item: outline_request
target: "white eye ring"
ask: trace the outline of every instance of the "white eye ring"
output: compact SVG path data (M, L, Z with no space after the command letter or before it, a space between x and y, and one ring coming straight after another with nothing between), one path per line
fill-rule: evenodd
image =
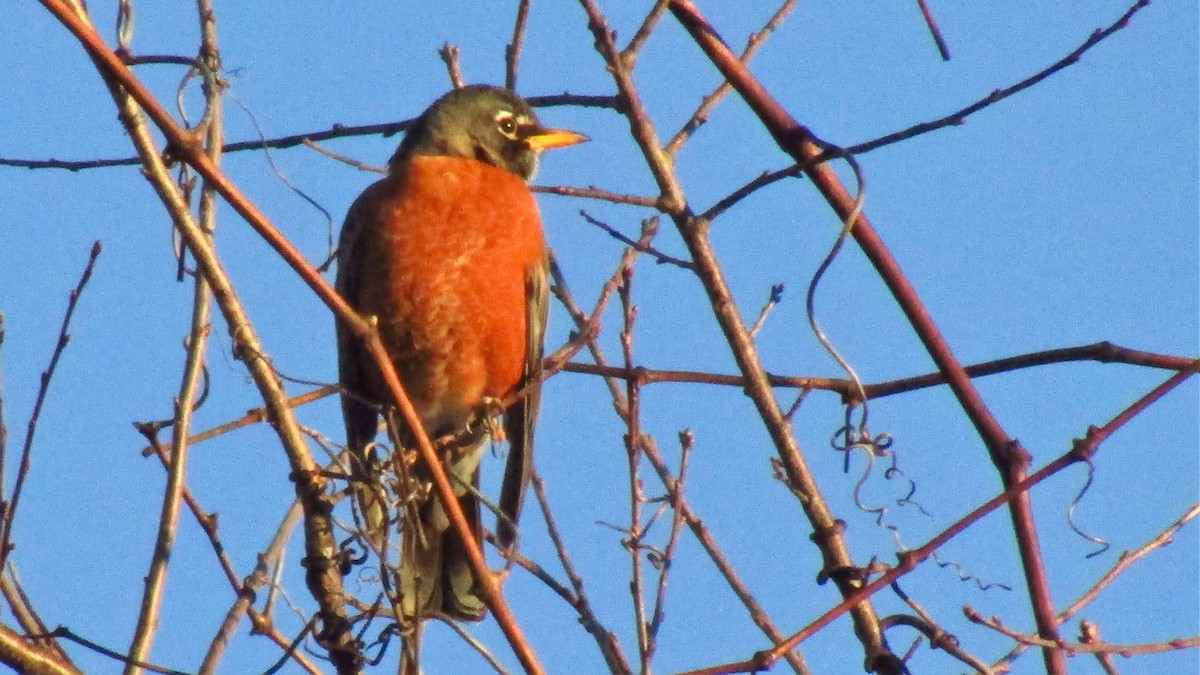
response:
M518 125L515 116L510 112L506 111L502 111L496 115L495 119L499 131L504 136L515 140L517 136Z

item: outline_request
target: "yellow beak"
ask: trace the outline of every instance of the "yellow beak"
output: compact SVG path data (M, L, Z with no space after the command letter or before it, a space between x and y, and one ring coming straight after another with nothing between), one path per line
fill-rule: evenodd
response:
M591 140L587 136L573 131L562 129L542 129L524 139L533 150L540 152L549 149L563 147L578 144Z

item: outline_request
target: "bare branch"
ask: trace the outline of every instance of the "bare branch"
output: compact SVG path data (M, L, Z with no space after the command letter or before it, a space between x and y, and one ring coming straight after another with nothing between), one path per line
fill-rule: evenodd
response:
M631 239L606 223L595 218L582 209L579 214L589 223L597 227L616 239L640 252L650 255L658 264L669 264L683 269L692 270L694 266L689 262L663 253L649 244ZM649 231L651 239L658 231L658 220L656 216L643 224L643 232Z
M926 0L917 0L919 8L922 14L924 20L935 42L942 59L946 61L950 60L950 55L948 47L934 18Z
M1093 32L1079 47L1046 68L1008 87L995 90L985 97L957 111L937 119L926 122L865 142L845 148L846 153L861 154L945 127L960 125L971 115L1032 86L1063 69L1079 61L1085 53L1118 31L1126 27L1133 15L1151 3L1147 0L1138 0L1118 19L1107 27ZM824 157L816 161L823 161L830 157Z
M92 275L98 258L102 249L101 243L96 240L91 249L88 260L78 282L71 292L53 353L46 369L41 375L40 382L33 409L30 415L22 448L20 462L14 484L11 498L3 504L3 518L0 524L0 569L5 565L12 547L11 541L13 524L26 478L31 468L32 451L34 439L42 410L49 391L49 387L63 353L70 340L69 327L80 297Z
M545 520L547 529L559 560L574 590L572 605L579 614L581 624L595 640L611 672L618 675L632 675L632 669L626 658L615 633L606 629L593 612L584 587L584 580L575 569L551 510L544 482L535 467L531 476L531 485Z
M81 675L82 671L78 670L73 664L38 648L38 643L51 641L56 635L35 636L27 638L18 634L6 625L0 624L0 662L21 673L35 673L47 675Z
M506 46L505 55L506 72L505 85L508 89L515 91L518 71L520 62L521 50L523 45L531 0L519 0L513 33L510 43Z
M306 140L315 142L335 139L377 135L389 137L406 130L416 119L412 118L393 122L356 125L334 124L327 130L297 133L263 140L259 139L228 143L221 149L224 154L248 151L257 151L269 148L284 149L304 145ZM140 165L140 158L139 157L107 158L87 160L66 160L50 159L40 160L0 157L0 166L34 169L61 169L74 172L92 169ZM570 106L611 109L620 111L622 106L617 97L602 95L580 95L565 93L561 94L525 97L533 107Z
M978 392L906 276L853 197L830 167L820 164L806 169L807 175L848 228L900 305L913 328L947 380L949 386L985 444L1004 484L1010 486L1022 481L1027 474L1030 458L1027 452L1005 432ZM828 146L817 139L782 107L736 58L690 0L673 0L671 8L676 17L753 110L783 150L801 164L815 160ZM1032 508L1028 495L1023 493L1010 503L1010 512L1021 556L1033 611L1040 633L1049 639L1056 638L1053 605L1043 558L1036 534ZM1066 661L1058 651L1044 650L1047 670L1054 675L1065 675Z
M710 113L733 89L728 81L724 81L713 91L702 99L701 103L688 120L664 147L665 151L670 155L675 155L698 129L706 122ZM749 37L746 47L739 57L743 64L748 64L757 52L770 36L783 22L796 6L798 0L785 0L760 30Z
M458 89L466 85L462 74L460 60L459 61L460 51L458 47L447 42L439 49L438 53L440 57L446 65L451 84L453 88Z
M997 617L985 618L976 610L969 606L964 608L964 615L972 622L992 629L1021 643L1067 653L1097 653L1118 654L1124 656L1159 653L1184 649L1200 647L1200 637L1167 639L1161 642L1129 645L1121 645L1103 642L1098 640L1086 643L1073 643L1062 640L1048 640L1037 635L1021 633L1007 627Z

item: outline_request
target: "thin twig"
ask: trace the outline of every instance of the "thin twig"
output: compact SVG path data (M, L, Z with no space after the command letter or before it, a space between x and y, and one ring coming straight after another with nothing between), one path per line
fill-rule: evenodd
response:
M1126 27L1134 14L1150 4L1149 0L1138 0L1117 20L1105 28L1093 32L1079 47L1046 68L1008 87L995 90L981 99L953 113L865 142L845 148L846 152L858 155L945 127L961 125L971 115L1038 83L1057 72L1079 61L1085 53L1118 31Z
M129 652L130 660L126 668L126 675L136 675L141 669L134 664L148 659L157 627L168 567L176 537L187 463L187 438L203 371L210 329L211 304L208 283L202 275L195 275L193 285L193 300L191 324L187 341L187 354L178 394L174 402L173 434L169 465L155 546L145 584L137 623ZM216 76L221 70L216 34L215 14L210 0L197 0L201 39L199 71L203 74L205 147L214 164L219 165L221 147L223 143L222 86ZM211 188L206 185L202 191L199 212L199 226L210 243L215 229L217 202Z
M611 673L618 675L632 675L632 670L626 658L615 633L608 630L597 618L587 597L583 580L572 563L553 515L546 492L544 481L535 467L532 472L530 484L543 515L548 533L554 546L558 559L574 590L574 600L572 604L579 615L580 623L588 633L593 636Z
M920 621L909 621L903 616L886 617L880 622L886 625L890 617L896 623L908 625L917 629L928 638L931 646L936 649L942 649L955 658L977 670L980 675L993 675L991 669L980 659L970 654L961 648L957 638L943 629L923 607L902 590L898 583L893 583L892 588L901 599L920 617Z
M460 58L460 51L458 47L447 42L438 50L438 54L445 64L453 88L458 89L464 87L465 83L461 69Z
M389 171L385 166L373 165L366 163L328 149L311 140L306 139L302 142L305 146L317 152L330 158L365 172L377 173L386 175Z
M453 631L477 653L482 657L495 672L501 675L509 675L509 672L487 648L482 642L466 631L464 627L457 621L447 619L443 619L443 623Z
M645 241L635 240L623 234L608 224L593 217L584 210L580 210L580 215L589 223L597 227L616 239L640 252L645 253L654 258L657 263L673 265L682 269L693 270L693 265L688 261L663 253ZM643 231L650 230L650 239L658 232L658 217L654 217L643 223ZM647 238L643 236L643 240Z
M723 81L717 88L703 98L700 104L690 117L665 146L664 150L670 155L676 155L683 146L691 137L707 120L711 112L733 89L728 81ZM749 37L745 48L739 57L742 64L748 64L770 36L783 22L796 6L798 0L785 0L760 30Z
M282 548L287 542L286 533L294 527L292 512L300 507L294 502L271 544L258 558L258 566L244 582L229 557L227 549L221 541L217 530L218 520L201 506L186 484L181 497L207 538L226 580L238 597L234 609L241 603L249 614L255 632L265 635L286 652L290 650L290 640L275 629L268 618L248 604L254 599L254 592L268 580L265 571L260 571L261 567L271 565L282 553ZM151 454L157 454L164 467L170 466L168 451L154 440L152 430L138 429L152 441ZM314 674L320 672L304 653L292 651L291 655L305 671ZM204 664L219 656L206 657L200 668L204 673ZM226 615L226 622L230 621L234 608Z
M246 415L226 423L191 436L187 440L188 445L195 445L199 443L222 435L229 432L255 424L263 423L269 421L269 411L264 407L258 407L250 410ZM289 398L286 402L289 407L296 408L337 393L339 389L334 385L326 385L312 391ZM144 433L158 423L135 423L135 427ZM142 449L141 455L147 457L155 453L155 448L151 445Z
M786 168L774 171L765 172L732 192L714 204L700 216L706 220L713 220L739 202L762 188L788 177L794 177L802 175L805 167L799 164L794 164Z
M977 378L1039 366L1082 361L1095 361L1103 363L1116 363L1200 374L1200 361L1187 357L1158 354L1125 348L1103 342L1091 345L1034 352L966 366L969 377ZM620 379L637 378L645 384L658 383L690 383L713 384L743 388L748 384L745 376L693 371L656 369L639 366L633 369L573 362L556 366L565 371ZM832 391L840 394L849 402L858 394L853 383L844 378L805 377L765 373L770 387L785 387ZM883 382L863 385L867 398L873 400L945 384L946 377L938 372Z
M756 339L764 325L767 318L771 311L775 307L781 302L784 289L784 284L781 283L772 285L768 300L760 310L759 314L750 330L751 337Z
M518 5L512 38L505 51L506 76L505 81L507 89L515 91L522 47L523 45L531 0L520 0Z
M607 367L607 361L597 339L599 331L600 320L619 284L625 269L632 265L640 253L633 246L625 249L614 272L601 288L599 296L591 314L585 316L575 301L556 261L552 259L551 272L554 283L552 290L574 320L582 342L578 344L568 354L554 355L548 361L548 370L553 371L564 367L564 361L580 350L585 344L598 368ZM623 421L627 412L627 406L622 392L615 378L605 378L605 383L614 402L614 410ZM649 242L648 232L640 239Z
M632 69L636 65L636 61L644 44L651 34L665 12L668 4L668 0L657 0L640 25L628 44L621 52L621 58L627 67Z
M1074 617L1085 607L1091 603L1120 575L1141 559L1150 553L1171 543L1176 532L1189 522L1200 515L1200 504L1196 504L1163 531L1135 550L1122 552L1116 562L1090 589L1058 615L1059 624L1064 624ZM995 669L1010 663L1028 649L1028 645L1020 644L994 664Z
M1151 552L1172 543L1175 533L1190 521L1200 515L1200 504L1196 504L1163 531L1132 552L1126 551L1121 554L1112 568L1104 575L1082 596L1059 614L1059 621L1064 624L1099 596L1100 592L1110 584L1118 576Z
M917 0L923 18L935 42L941 57L944 61L950 60L950 55L948 47L934 18L926 0Z
M666 593L678 543L685 521L684 515L679 506L679 500L686 489L687 471L694 443L694 435L689 429L678 433L681 448L678 477L674 480L674 488L668 496L668 502L671 506L672 520L667 542L661 559L653 561L659 572L651 620L647 630L651 654L656 649L658 634L665 620ZM643 440L643 448L655 442L647 436Z
M51 632L50 636L63 639L80 645L92 651L124 663L128 667L133 667L167 675L191 675L185 671L176 670L144 661L135 660L125 655L105 647L95 642L80 636L64 626L59 626Z
M657 447L649 444L644 449L646 457L654 468L666 490L676 511L684 520L695 538L704 550L733 593L747 610L751 620L773 644L780 644L787 638L775 625L765 610L758 602L723 552L709 528L694 510L679 487L678 481L671 474ZM796 673L807 674L809 670L801 654L794 650L790 650L783 656Z
M179 55L134 55L124 51L121 55L124 62L129 66L146 65L178 65L190 67L196 67L197 61L195 57Z
M644 675L649 675L652 653L645 611L645 603L641 539L644 535L640 512L645 502L640 474L641 453L640 400L640 384L634 377L626 380L626 396L627 406L625 444L626 448L629 494L629 512L628 539L624 542L630 555L630 586L640 661L640 672ZM623 359L627 369L633 368L633 332L637 311L632 299L632 287L634 276L634 267L628 266L623 269L622 282L618 289L622 312L622 329L619 336Z
M595 187L581 188L566 186L531 186L532 191L539 193L594 199L613 203L647 207L658 209L661 201L655 198L619 193L600 189Z
M962 610L969 621L987 627L1012 639L1024 644L1067 653L1101 653L1118 654L1124 656L1160 653L1200 647L1200 637L1174 638L1155 643L1149 643L1120 645L1098 641L1087 643L1073 643L1061 639L1050 640L1035 634L1025 634L1007 627L996 617L985 617L969 605Z
M1096 644L1100 642L1099 626L1090 621L1085 620L1080 622L1080 642L1086 644ZM1105 652L1097 652L1093 654L1104 671L1106 675L1120 675L1112 659L1112 654Z
M70 293L67 306L50 361L45 371L41 374L40 383L33 408L29 419L11 499L4 505L3 520L0 524L0 568L4 567L12 547L11 540L13 524L26 478L31 468L32 451L34 439L42 410L49 391L49 387L60 360L70 340L69 327L80 297L92 275L98 258L102 250L101 242L97 241L92 245L88 260L77 284Z
M225 145L222 149L224 154L248 151L259 151L265 148L285 149L303 145L305 140L316 141L378 135L384 137L389 137L408 129L416 118L411 118L398 121L359 125L333 124L329 129L291 134L274 138L232 142ZM141 161L137 156L129 157L76 160L7 158L0 157L0 166L34 169L60 169L74 172L93 169L140 165ZM560 94L524 97L534 107L572 106L621 110L623 105L618 98L610 95L587 95L564 93Z

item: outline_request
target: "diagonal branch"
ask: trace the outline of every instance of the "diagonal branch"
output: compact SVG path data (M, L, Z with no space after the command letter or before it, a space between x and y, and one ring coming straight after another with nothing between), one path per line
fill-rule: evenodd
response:
M676 17L754 111L782 149L806 167L806 174L843 221L852 226L852 235L882 277L984 442L1006 488L1023 481L1027 475L1030 457L1018 442L1010 438L989 410L903 272L867 219L856 211L855 200L828 164L812 164L827 148L787 112L751 74L719 37L714 29L689 0L673 0L671 8ZM1010 512L1021 556L1035 620L1040 634L1047 639L1057 639L1057 623L1029 495L1021 492L1010 504ZM1061 675L1066 672L1066 659L1058 650L1043 650L1049 673Z
M212 163L192 135L180 128L166 111L89 24L63 0L40 0L74 35L91 56L121 105L127 128L139 135L139 155L156 173L164 168L147 131L134 129L143 110L167 138L173 154L193 166L242 218L272 247L334 313L365 344L401 414L411 429L422 430L422 424L380 339L375 323L361 318L250 200ZM333 537L329 503L324 491L326 484L308 452L277 375L264 356L245 316L233 296L223 299L235 306L238 315L228 320L236 342L244 347L252 376L267 400L292 466L297 493L304 505L309 588L321 604L324 626L320 632L340 672L357 672L361 653L350 631L339 566L330 558L338 549ZM480 546L473 544L465 547L483 598L523 666L532 673L544 672L500 591L499 581L487 565ZM417 450L430 471L437 492L457 533L467 542L475 541L438 454L425 433L417 433ZM207 275L223 275L219 261L211 250L204 251L208 259L201 267ZM190 249L206 249L198 231L183 227ZM179 197L155 180L155 186L164 202ZM214 295L222 302L222 290L214 286Z
M31 468L33 443L43 406L47 397L50 384L62 355L70 340L69 328L81 294L93 273L96 262L102 250L100 242L96 240L91 249L88 260L77 284L70 294L66 311L63 318L53 354L45 371L41 374L40 383L34 406L29 419L11 499L0 504L3 508L2 519L0 523L0 568L4 567L11 549L11 538L13 525L25 480Z
M167 478L155 546L145 586L136 629L129 653L130 659L127 673L141 670L132 664L148 660L165 586L167 569L175 541L184 488L188 453L188 436L204 366L210 328L211 302L208 283L202 275L195 275L193 282L193 307L184 370L174 404L173 435ZM201 63L199 70L203 74L205 147L214 164L219 164L223 133L221 85L216 79L220 68L220 59L216 44L216 24L210 0L197 0L201 26ZM211 189L206 185L202 191L200 206L200 227L203 235L211 246L216 219L216 201Z
M617 52L607 22L593 0L580 0L588 16L597 50L605 60L626 105L625 112L631 131L661 192L661 208L672 218L688 249L698 277L707 295L714 314L740 370L747 379L746 393L753 402L775 446L793 489L805 496L800 504L814 529L825 570L852 570L854 565L840 528L830 509L771 388L752 337L744 323L708 235L710 222L692 215L674 172L672 159L660 146L654 127L641 102L630 72ZM898 673L903 666L886 645L873 606L864 601L853 609L854 625L866 652L867 667L878 672ZM853 593L860 584L849 575L837 574L834 578L843 597Z
M938 548L1004 504L1011 502L1046 479L1060 472L1067 467L1091 457L1099 449L1092 442L1095 437L1075 442L1072 448L1039 470L964 516L920 547L903 552L899 557L899 563L883 575L858 589L837 606L829 610L781 644L770 650L759 652L744 662L732 663L689 672L684 675L719 675L725 673L756 672L768 668L785 652L813 635L842 614L914 569L920 563L933 556ZM1150 402L1157 400L1186 381L1195 373L1183 370L1160 384L1101 428L1115 428L1131 409L1141 409Z

